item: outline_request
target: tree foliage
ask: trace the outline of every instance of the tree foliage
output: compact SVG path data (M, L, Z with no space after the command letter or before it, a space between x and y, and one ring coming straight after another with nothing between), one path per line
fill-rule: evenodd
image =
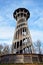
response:
M33 47L34 45L34 52L37 53L41 54L41 42L42 41L38 40L34 43Z
M10 49L8 45L4 45L4 47L1 43L0 45L0 55L7 54L8 54L10 53Z
M4 46L0 44L0 56L2 53L3 47Z
M3 54L9 54L10 52L9 46L7 44L3 49Z

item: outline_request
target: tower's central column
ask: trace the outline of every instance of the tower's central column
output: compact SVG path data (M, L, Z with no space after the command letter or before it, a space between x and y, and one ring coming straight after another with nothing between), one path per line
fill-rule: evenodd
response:
M32 47L31 49L32 43L32 42L31 38L30 33L27 26L27 21L30 16L30 14L28 10L24 8L19 8L16 10L15 11L13 14L13 15L17 22L17 24L14 37L13 44L13 52L18 53L32 53Z

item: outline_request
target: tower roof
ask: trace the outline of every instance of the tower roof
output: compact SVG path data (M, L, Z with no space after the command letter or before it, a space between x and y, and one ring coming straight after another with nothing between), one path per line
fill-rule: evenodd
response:
M23 13L25 17L26 15L26 20L30 17L30 13L27 9L23 8L19 8L15 10L13 14L13 16L16 20L17 18L17 13L19 16L19 14L23 15Z

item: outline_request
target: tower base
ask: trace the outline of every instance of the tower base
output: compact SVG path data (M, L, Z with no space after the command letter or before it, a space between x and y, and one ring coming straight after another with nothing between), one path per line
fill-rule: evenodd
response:
M42 63L43 61L43 55L41 54L6 54L8 55L4 55L0 56L0 64L3 63Z

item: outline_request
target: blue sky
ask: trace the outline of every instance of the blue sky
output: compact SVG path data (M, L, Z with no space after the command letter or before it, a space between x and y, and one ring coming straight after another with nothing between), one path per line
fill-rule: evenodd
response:
M30 31L32 39L33 43L34 42L39 39L40 40L43 42L43 0L0 0L0 44L6 43L7 44L11 44L13 40L13 36L15 31L16 24L16 20L13 18L13 14L14 10L20 7L23 7L29 10L30 12L30 18L28 20L28 27Z

